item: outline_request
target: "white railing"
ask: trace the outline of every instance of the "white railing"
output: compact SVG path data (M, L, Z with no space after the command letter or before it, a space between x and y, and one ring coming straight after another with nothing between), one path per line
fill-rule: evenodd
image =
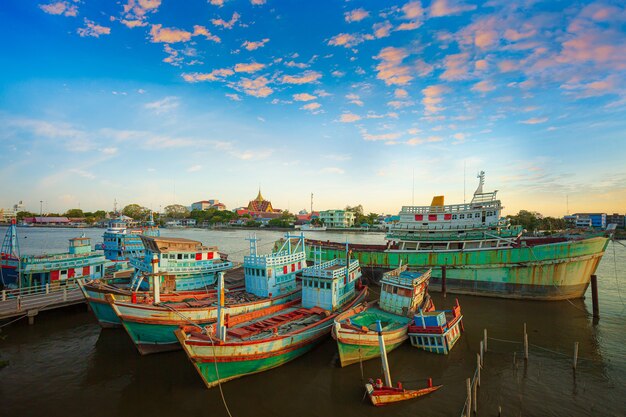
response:
M500 200L495 200L491 201L479 202L461 204L438 206L403 206L399 214L421 214L454 213L459 213L465 211L475 210L480 208L482 210L499 210L502 208Z
M0 294L0 319L22 315L26 315L29 311L36 310L47 310L58 306L76 303L84 301L84 297L75 279L64 285L55 285L35 286L16 289L3 290Z

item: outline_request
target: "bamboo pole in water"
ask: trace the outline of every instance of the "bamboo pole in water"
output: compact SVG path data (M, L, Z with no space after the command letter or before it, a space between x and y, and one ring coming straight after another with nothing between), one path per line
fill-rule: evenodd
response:
M579 342L575 342L574 347L573 368L575 372L577 365L578 354Z
M467 396L467 400L466 417L471 417L471 405L472 401L471 394L471 379L467 377L466 382Z

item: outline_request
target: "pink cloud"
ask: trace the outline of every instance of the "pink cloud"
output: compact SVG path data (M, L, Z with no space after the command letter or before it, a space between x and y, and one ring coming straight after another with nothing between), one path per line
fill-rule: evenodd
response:
M441 79L450 81L453 80L460 80L468 78L468 72L470 67L468 62L469 60L469 53L460 53L446 56L444 60L444 65L446 69L440 76Z
M124 4L121 22L130 28L146 26L145 19L148 14L156 12L161 4L161 0L128 0L126 4Z
M207 73L186 73L182 75L183 79L188 82L214 81L217 81L233 74L234 74L234 71L230 69L217 69Z
M266 85L270 82L267 78L263 77L259 77L255 79L242 79L237 85L247 94L252 96L261 98L266 97L273 93L273 89L272 89Z
M409 55L404 48L386 47L380 51L380 53L374 58L383 61L376 66L376 70L378 71L377 78L383 80L388 85L404 85L409 83L414 78L409 74L410 70L408 66L402 65L402 61Z
M364 140L369 141L393 141L403 135L399 132L392 133L380 134L376 135L368 133L365 129L361 130L362 137Z
M260 48L264 46L270 39L266 38L264 39L256 42L250 41L246 41L242 44L242 48L243 47L249 51L255 50Z
M213 19L211 20L212 24L216 26L220 26L227 29L232 29L235 23L239 20L240 16L237 12L234 12L229 22L222 19Z
M432 85L422 90L424 97L422 100L422 104L424 105L426 113L431 114L439 112L445 109L445 108L439 106L442 101L441 95L448 90L444 85Z
M434 17L439 17L458 14L468 11L474 10L478 7L474 5L465 5L462 1L448 0L435 0L431 5L430 11L430 15Z
M254 5L262 5L266 4L266 0L251 0L251 4Z
M75 17L78 13L78 9L76 5L73 5L66 1L59 1L57 2L38 6L46 13L54 15L62 15L70 17Z
M352 123L356 121L361 120L361 116L351 113L343 113L340 117L339 121L343 123Z
M77 29L77 33L82 37L94 37L98 38L102 35L106 35L110 34L111 30L110 28L99 25L92 21L85 19L84 22L86 26L82 28Z
M404 89L399 88L394 91L394 96L397 98L404 98L408 97L408 92Z
M413 20L414 19L421 19L424 14L424 10L422 6L420 1L414 1L406 3L401 10L403 11L405 19Z
M374 35L374 37L378 39L390 36L390 32L393 27L388 21L384 21L386 22L378 23L373 25Z
M234 71L238 73L242 72L245 73L253 73L258 71L264 68L266 64L256 63L239 63L235 65Z
M363 38L361 36L344 33L337 34L328 41L328 45L333 46L342 46L346 48L350 48L359 44L363 42Z
M311 111L319 109L321 106L322 105L316 102L312 102L314 103L309 103L301 107L303 109Z
M499 61L498 66L500 72L509 72L517 70L519 67L519 63L515 61L511 60L504 60L500 62Z
M480 71L488 69L488 61L484 59L480 60L478 60L474 63L475 67L476 70L480 70Z
M288 75L283 76L282 83L287 84L298 84L296 85L311 83L315 82L323 76L319 72L313 71L306 71L299 75L294 76Z
M294 94L292 98L296 101L311 101L317 99L317 96L312 95L307 93L302 93L298 94Z
M185 42L190 40L192 36L192 33L184 30L173 28L163 28L161 24L157 24L151 26L150 34L152 38L152 42L174 43L181 42Z
M210 33L206 27L198 25L195 25L194 28L193 36L204 36L207 40L211 40L217 43L221 43L221 39L217 36Z
M147 23L146 23L141 20L129 20L124 19L120 20L120 22L129 28L142 27L147 25Z
M363 9L364 8L360 8L351 11L344 14L346 22L350 23L353 22L357 22L369 17L369 12Z
M489 81L485 80L483 80L473 85L471 89L472 91L476 91L485 93L491 91L492 91L496 88Z
M548 118L531 118L520 122L526 124L532 125L537 124L546 123L544 122L548 121Z
M510 41L517 41L528 38L533 36L537 33L535 29L530 28L525 32L520 32L513 29L507 29L504 33L504 38Z

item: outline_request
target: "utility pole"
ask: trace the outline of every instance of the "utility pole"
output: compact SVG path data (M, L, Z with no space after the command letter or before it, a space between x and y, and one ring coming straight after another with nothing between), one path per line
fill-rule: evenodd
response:
M40 200L40 216L43 216L43 200Z

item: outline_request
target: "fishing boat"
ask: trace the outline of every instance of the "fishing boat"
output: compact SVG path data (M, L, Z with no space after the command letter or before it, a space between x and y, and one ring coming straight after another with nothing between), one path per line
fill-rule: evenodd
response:
M354 255L368 272L375 271L369 278L376 280L382 272L391 269L401 261L410 269L433 268L430 290L440 290L444 284L447 292L508 298L543 300L559 300L582 297L607 247L608 239L603 233L541 237L524 236L521 226L513 226L500 216L503 208L500 200L496 198L497 191L487 192L483 191L485 175L482 171L479 175L479 184L470 203L464 204L444 205L444 196L435 196L430 206L403 206L396 221L389 226L385 245L350 245ZM343 252L343 243L307 239L307 259L311 260L316 256L314 252L322 247L323 259L333 259Z
M371 378L365 385L366 391L373 405L377 406L381 406L397 402L415 398L429 394L439 389L442 385L432 386L432 379L428 378L428 387L420 389L405 389L399 381L395 388L392 383L389 368L387 357L387 352L383 335L383 328L380 321L376 321L376 329L378 336L378 342L384 376L385 380L385 385L380 378L375 381Z
M52 254L32 255L20 255L14 220L7 231L2 248L2 263L0 268L3 286L9 289L29 289L32 293L44 289L48 292L74 284L79 278L89 281L103 277L104 267L106 261L102 254L92 250L90 239L84 236L69 239L69 252Z
M451 310L435 311L426 312L420 311L414 317L413 321L408 329L408 334L412 345L420 349L439 354L448 354L460 337L463 330L461 307L456 299L456 303Z
M381 280L381 290L379 300L375 302L364 303L342 313L335 318L333 336L337 342L340 362L342 367L370 359L380 355L377 331L377 323L382 322L382 329L386 347L388 352L398 347L408 339L407 331L415 312L421 309L429 310L434 307L427 291L431 270L416 272L407 271L406 264L385 274Z
M216 322L218 308L216 292L212 292L210 296L199 298L191 296L181 300L161 299L155 296L142 299L135 298L128 301L119 300L115 294L107 294L107 299L116 315L141 354L145 354L180 349L181 347L173 331L182 326L192 324L203 326ZM279 250L269 254L257 254L257 236L250 237L250 255L244 257L243 267L244 271L245 288L235 288L225 293L224 313L233 316L301 299L300 290L296 284L296 276L306 265L303 235L295 236L287 235L285 242ZM157 283L152 286L160 292L161 274L158 263L152 263L153 270L149 277Z
M154 272L155 264L160 277L159 288L163 300L181 301L187 298L201 298L211 296L207 289L216 283L216 273L231 269L234 265L214 247L208 247L196 240L139 235L145 249L143 258L131 258L130 263L136 269L130 281L113 282L109 280L98 280L90 282L80 282L81 290L102 327L118 327L122 325L105 295L112 294L117 301L131 302L133 298L141 300L153 296L154 288L154 279L149 279Z
M137 258L141 259L144 255L144 246L140 237L141 235L158 237L160 232L154 221L152 213L150 211L150 218L144 227L136 227L134 228L128 227L128 217L122 215L110 221L106 230L103 235L103 243L102 248L106 259L115 262L126 262L133 258Z
M237 316L225 316L218 313L218 322L209 328L200 328L196 326L186 326L175 332L185 352L195 367L207 387L212 387L232 379L274 368L292 360L306 353L328 336L333 325L334 318L340 313L363 301L367 293L367 287L356 289L356 283L362 274L358 261L346 257L342 259L336 259L306 268L302 272L302 299Z

